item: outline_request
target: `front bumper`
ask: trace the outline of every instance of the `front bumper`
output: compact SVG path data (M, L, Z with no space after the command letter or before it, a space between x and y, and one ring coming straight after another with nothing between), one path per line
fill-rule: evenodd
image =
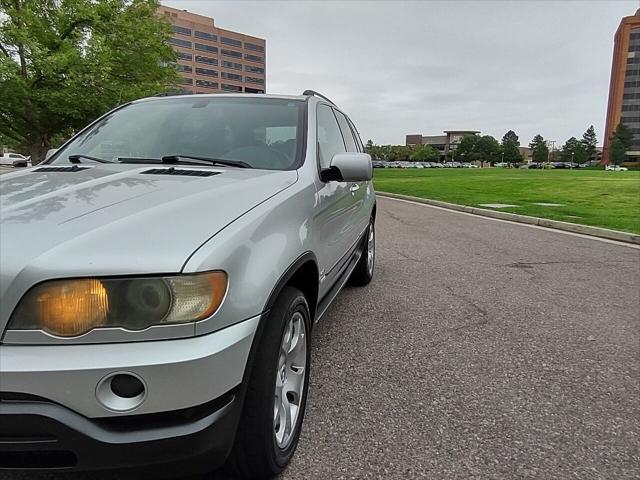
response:
M252 344L259 322L259 316L210 334L192 338L123 344L82 345L22 346L0 345L0 470L51 470L76 471L110 469L141 470L137 478L153 473L156 479L163 474L200 472L216 468L224 462L233 443L242 405L243 380ZM147 390L144 400L137 408L124 412L110 411L99 401L97 385L106 376L123 371L134 374L143 380Z
M176 473L195 473L217 468L224 462L231 448L237 426L240 404L234 392L229 393L205 405L181 411L92 420L53 403L36 400L13 399L0 401L0 470L41 470L78 471L108 469L124 469L135 472L138 467L147 475L158 478L158 472L169 475ZM136 479L144 475L141 470Z
M0 345L0 391L37 396L62 406L88 418L116 417L132 414L138 415L178 410L204 404L225 394L241 383L260 316L252 318L207 335L181 339L127 343L76 345L46 345L41 346L15 345ZM98 387L102 380L118 372L129 373L141 379L146 387L146 394L143 402L134 409L124 412L114 411L99 400Z

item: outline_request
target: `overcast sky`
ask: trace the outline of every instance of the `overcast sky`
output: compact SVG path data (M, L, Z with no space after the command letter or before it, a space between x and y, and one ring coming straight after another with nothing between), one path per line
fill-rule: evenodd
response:
M622 16L633 14L640 5L638 0L574 1L363 1L264 1L162 0L163 4L213 17L217 26L265 38L267 42L267 93L299 94L306 89L314 89L328 96L352 117L365 141L370 138L377 144L404 144L405 133L440 134L443 130L472 129L500 138L509 129L514 129L525 146L537 132L561 144L571 136L579 137L590 124L594 125L601 146L605 119L614 34Z

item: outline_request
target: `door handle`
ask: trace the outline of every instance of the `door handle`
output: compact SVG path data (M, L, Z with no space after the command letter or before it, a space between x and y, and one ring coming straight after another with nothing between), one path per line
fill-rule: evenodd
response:
M355 183L351 185L350 189L349 189L352 195L354 196L357 191L359 190L360 186L356 183Z

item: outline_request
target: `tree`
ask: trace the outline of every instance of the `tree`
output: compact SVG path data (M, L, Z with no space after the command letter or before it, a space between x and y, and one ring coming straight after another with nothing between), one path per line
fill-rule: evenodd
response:
M631 146L633 135L629 129L624 125L620 123L617 127L610 139L609 152L609 158L614 164L619 165L623 163L626 159L626 153Z
M366 144L366 150L369 151L374 145L373 141L370 139L369 139Z
M458 160L469 162L479 160L478 147L479 137L475 135L465 135L460 141L457 146L455 150L455 155Z
M522 162L522 157L519 150L520 143L517 135L514 131L510 130L503 136L501 143L501 150L502 160L510 164L517 164Z
M630 149L633 138L633 134L624 124L620 123L617 127L613 135L613 137L620 139L626 150Z
M570 137L561 148L561 157L562 161L566 162L570 162L583 163L588 160L588 156L585 147L583 143L574 137Z
M546 142L540 134L536 134L532 140L529 145L532 151L532 158L533 162L540 163L547 162L549 155L549 149Z
M483 164L486 162L495 162L499 155L500 151L500 146L497 140L493 137L489 135L485 135L480 137L477 143L477 148L480 156L480 160Z
M592 124L584 133L581 140L587 159L588 160L592 160L595 158L597 151L597 138L594 127Z
M496 139L489 135L482 136L472 135L467 135L462 138L456 150L456 158L468 162L494 162L498 156L499 152L499 145Z
M171 62L175 62L175 54L166 41L171 31L169 22L157 16L158 1L153 0L0 0L0 133L30 153L34 163L41 161L56 135L68 135L115 106L133 99L158 93L175 84L177 75Z
M614 136L609 146L609 157L611 161L616 165L621 165L626 159L626 148L622 140L614 135Z
M439 155L438 151L433 147L429 145L419 145L415 147L414 146L413 151L410 155L410 161L429 162L435 161L438 159Z

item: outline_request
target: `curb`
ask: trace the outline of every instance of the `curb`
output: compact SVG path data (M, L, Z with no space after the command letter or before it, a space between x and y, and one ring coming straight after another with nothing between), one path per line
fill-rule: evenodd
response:
M378 196L406 200L416 202L456 211L468 213L476 215L549 228L608 239L638 245L640 245L640 235L636 234L596 227L560 221L491 210L475 207L449 203L441 201L422 198L399 194L384 192L376 192Z

